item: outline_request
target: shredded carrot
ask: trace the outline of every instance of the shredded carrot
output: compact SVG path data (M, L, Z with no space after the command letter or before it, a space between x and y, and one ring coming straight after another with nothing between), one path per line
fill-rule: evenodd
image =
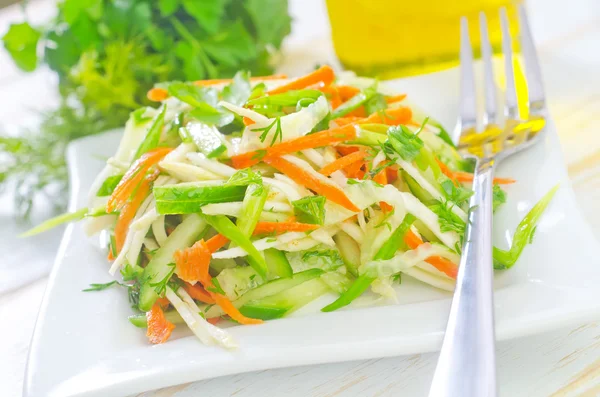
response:
M129 226L138 210L141 205L148 195L150 191L151 184L157 175L157 173L150 177L144 178L139 185L130 199L122 207L116 222L114 230L114 234L117 255L120 252L125 242Z
M146 313L147 323L147 336L151 344L160 344L166 342L169 338L175 326L175 325L166 320L163 311L158 303L156 303L149 312Z
M282 93L292 90L302 89L315 84L329 85L335 80L335 74L333 70L330 66L325 65L314 71L306 75L296 79L288 83L273 89L268 92L270 95Z
M408 96L405 94L401 94L399 95L388 97L386 97L386 103L390 104L393 103L399 102L405 99Z
M215 325L219 322L221 318L219 317L215 317L207 319L207 323L208 322L213 325Z
M314 86L314 88L328 95L331 103L332 109L336 109L340 105L360 92L358 88L350 86L342 85L325 85L322 84Z
M161 297L157 298L156 302L162 309L166 309L170 304L170 301L165 297Z
M368 116L366 112L366 110L364 106L359 106L359 107L352 111L347 114L346 117L359 117L364 118Z
M396 165L392 165L394 166L387 167L386 170L387 177L388 183L392 183L398 179L398 166Z
M168 98L169 95L167 90L162 88L151 88L147 93L147 98L151 101L156 102L160 102Z
M246 168L272 157L280 156L307 149L331 145L335 143L353 139L356 137L356 130L354 125L347 125L347 126L321 131L313 134L307 135L287 141L279 143L261 150L248 152L231 157L232 164L235 168L240 169Z
M224 83L231 83L233 79L210 79L208 80L202 80L194 81L194 84L198 86L206 86ZM288 75L282 74L276 74L272 75L264 76L251 77L249 81L253 82L265 80L269 80L286 79Z
M389 125L396 125L405 124L411 121L412 117L412 112L410 108L404 106L393 109L387 109L383 112L377 112L357 123L366 124L381 123Z
M279 234L287 232L302 232L311 231L319 228L319 226L314 224L309 224L291 221L283 222L272 222L262 221L258 222L253 232L253 235L269 234L273 233L275 234Z
M456 180L462 182L472 182L473 180L473 174L466 172L455 171L454 173L453 173ZM511 184L516 182L516 180L509 178L494 178L493 181L494 184Z
M109 213L120 209L127 201L134 192L136 188L144 178L148 170L164 158L167 154L173 150L172 148L163 148L157 148L142 155L139 159L134 162L118 184L111 195L107 203L106 210Z
M244 116L243 119L243 123L245 126L249 126L255 124L255 121L249 118Z
M358 161L349 165L344 168L347 178L363 179L365 172L362 168L366 166L366 162L362 161Z
M211 295L198 283L192 285L186 282L183 285L184 290L194 299L208 304L214 304L215 302Z
M209 267L211 256L211 252L204 240L197 241L192 247L181 250L175 252L174 257L177 269L177 274L180 279L187 282L192 283L199 281L204 285L206 285L210 279L209 271Z
M373 181L382 185L386 185L388 183L387 176L387 168L388 167L384 168L380 171L373 177ZM384 201L380 201L379 204L383 212L387 213L391 211L395 208Z
M264 161L293 180L297 183L324 196L329 200L334 202L354 212L359 212L360 210L346 195L343 191L333 184L325 183L296 165L280 157L270 157Z
M324 175L327 176L331 175L334 172L343 169L349 165L362 160L367 157L368 153L364 151L356 151L342 157L323 167L319 172Z
M213 253L217 251L230 241L229 240L229 239L224 236L220 234L217 234L206 241L206 244L209 249L211 253Z
M450 170L445 164L438 159L436 159L442 173L447 176L453 181L455 185L458 185L458 182L473 182L473 174L467 172L455 171ZM496 184L511 184L516 182L516 180L508 178L494 178L493 183Z
M241 324L247 325L254 324L260 324L264 322L259 319L250 318L243 315L239 311L232 303L228 298L220 294L216 293L211 293L217 304L222 308L224 312L228 315L234 320Z
M448 177L453 182L455 186L458 186L458 182L455 177L453 171L449 169L447 165L438 159L436 157L436 161L438 164L442 173Z
M337 87L336 85L339 94L341 98L344 102L351 98L360 92L360 89L356 88L356 87L344 85L338 85Z
M364 122L364 118L362 117L348 116L346 117L341 117L334 120L332 121L337 124L336 125L341 127L342 126L353 123L357 123Z
M425 261L433 266L438 270L444 273L450 277L456 279L458 272L458 266L451 261L445 258L438 256L433 256L426 259ZM408 246L412 249L416 248L424 242L415 234L410 229L405 236L404 240Z

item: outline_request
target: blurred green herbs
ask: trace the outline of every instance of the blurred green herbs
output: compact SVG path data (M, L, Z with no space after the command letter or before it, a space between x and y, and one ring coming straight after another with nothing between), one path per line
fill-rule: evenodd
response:
M59 3L57 17L46 26L34 27L26 23L12 24L3 38L4 45L18 67L25 71L34 71L42 62L58 75L61 100L56 109L45 115L39 129L14 137L0 136L0 187L15 187L15 200L20 215L28 215L35 197L38 192L64 192L67 185L64 151L68 142L73 139L124 125L131 111L149 104L145 94L154 84L162 81L207 79L232 77L238 69L250 70L253 75L272 74L271 58L291 29L287 0L65 0ZM64 205L64 193L49 196L60 206Z

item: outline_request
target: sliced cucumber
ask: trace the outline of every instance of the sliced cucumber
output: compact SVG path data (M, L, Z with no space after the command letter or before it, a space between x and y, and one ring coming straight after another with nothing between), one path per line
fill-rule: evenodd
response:
M277 294L282 291L287 290L314 278L318 277L323 274L323 271L319 269L311 269L306 271L297 273L288 278L282 278L271 281L256 288L250 290L243 295L238 299L232 302L238 308L244 305L248 302L258 300ZM224 314L221 308L217 306L213 306L207 311L206 316L208 318L217 317Z
M280 318L296 310L329 291L329 286L319 278L315 278L292 288L284 290L274 295L257 300L250 301L239 308L240 312L247 316L267 320L276 318Z
M139 328L147 328L147 318L145 313L137 313L139 314L134 314L128 317L130 323ZM185 323L183 319L176 310L171 310L164 313L166 320L176 325Z
M410 176L409 174L404 171L401 171L402 178L403 178L410 190L412 194L424 203L431 203L435 201L432 195L424 189L417 183L415 179Z
M145 268L142 278L143 282L140 292L139 307L141 311L149 311L158 297L157 289L157 284L162 283L174 269L173 256L176 251L191 246L198 238L206 228L207 224L200 215L195 214L191 214L183 220L168 237L163 246L157 250L155 254Z
M344 274L337 272L329 272L321 275L321 280L327 284L332 290L340 294L344 293L348 288L352 285L353 281L350 277Z
M348 271L354 276L358 276L358 268L360 264L360 258L361 254L359 245L346 233L340 230L333 238L339 251L341 256Z
M293 274L293 272L289 262L285 254L281 251L277 249L272 248L264 251L265 259L268 268L269 278L273 278L280 277L278 278L291 277Z
M212 203L219 203L243 200L247 186L231 185L215 182L193 182L174 185L161 186L153 188L153 192L156 202L156 209L161 214L188 214L200 212L200 208L204 205Z

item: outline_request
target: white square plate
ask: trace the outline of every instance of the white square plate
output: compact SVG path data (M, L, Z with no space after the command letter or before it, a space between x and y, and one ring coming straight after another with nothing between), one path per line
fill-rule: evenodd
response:
M236 351L204 346L180 326L171 341L161 345L149 346L143 331L132 326L126 319L131 312L125 291L117 288L95 293L81 293L90 284L110 281L105 254L85 236L79 224L67 227L48 285L31 347L25 385L25 396L119 396L224 375L270 368L372 358L437 350L440 346L450 303L451 296L406 277L398 288L400 304L365 308L352 308L332 313L322 313L317 310L334 299L334 295L323 298L289 318L267 322L258 326L237 326L229 329L241 346ZM513 338L564 326L600 315L600 268L597 257L597 244L577 208L566 174L554 125L549 123L544 141L530 150L513 157L501 165L497 175L515 177L519 182L508 187L508 202L496 213L494 228L495 244L504 247L510 241L517 224L537 200L560 181L561 187L538 225L534 243L526 248L519 262L510 270L497 272L495 297L497 334L498 339ZM120 134L113 132L80 140L72 144L68 154L71 176L71 209L85 205L88 187L103 165L102 159L112 155ZM407 92L410 98L447 126L452 126L455 119L458 74L456 69L444 72L395 82L400 92Z

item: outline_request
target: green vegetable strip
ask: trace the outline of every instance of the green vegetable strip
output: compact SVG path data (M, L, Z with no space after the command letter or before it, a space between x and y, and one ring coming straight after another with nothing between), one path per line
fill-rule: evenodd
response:
M267 279L267 266L264 258L260 252L256 249L248 237L243 234L242 232L228 217L221 215L212 216L208 215L203 215L204 219L219 233L226 237L243 249L248 253L248 262L261 277L265 280Z
M145 313L139 313L137 314L129 315L128 319L130 323L139 328L147 328L147 318ZM183 319L176 310L169 310L164 313L166 320L176 325L185 324Z
M347 101L339 106L332 112L331 119L342 117L355 110L364 104L374 96L377 92L376 87L370 87L357 94Z
M299 222L312 224L323 225L325 217L325 206L326 198L323 196L306 196L291 203L294 209L294 214Z
M296 106L299 101L307 99L314 101L316 101L323 93L317 90L305 89L307 90L295 90L269 96L265 96L250 100L246 103L250 105L258 105L279 106L286 107Z
M108 177L105 180L98 190L96 194L97 197L101 197L110 196L124 175L120 174Z
M274 276L281 278L292 277L293 271L291 266L284 252L281 251L274 248L271 248L264 251L265 258L271 279Z
M153 192L156 202L157 211L161 214L187 214L198 213L203 205L213 203L217 203L237 201L242 201L247 187L243 185L232 185L224 184L218 185L192 184L171 185L155 187Z
M65 223L73 222L78 221L84 218L88 213L88 208L83 208L79 210L71 213L65 213L52 218L47 220L39 225L19 235L19 237L28 237L33 236L51 229Z
M242 205L242 211L240 216L237 220L237 225L244 236L249 237L251 236L259 220L268 196L268 189L261 184L254 184L249 185L246 191Z
M164 124L165 115L166 111L166 105L163 105L162 110L156 117L153 122L149 128L146 136L138 148L134 157L134 160L138 158L145 153L157 147L159 143L162 131Z
M514 236L511 248L505 251L495 247L493 249L494 269L507 269L512 267L517 261L526 245L529 243L541 216L546 209L559 187L559 184L548 192L528 213L519 224Z
M411 214L406 214L403 220L383 246L378 251L374 257L374 260L384 260L391 259L399 248L404 247L404 237L412 224L417 219ZM376 278L362 273L355 281L348 290L341 295L338 299L320 310L326 312L333 311L348 305L359 296L362 295Z

